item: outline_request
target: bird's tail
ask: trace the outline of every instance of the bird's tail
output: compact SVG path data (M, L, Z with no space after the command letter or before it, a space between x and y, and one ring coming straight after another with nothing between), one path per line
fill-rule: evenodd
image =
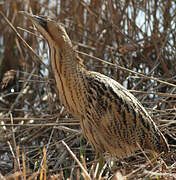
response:
M163 152L166 153L169 151L169 146L166 139L162 133L161 134L160 130L157 129L157 134L156 132L154 136L153 133L147 140L146 145L146 149L148 149L150 151L154 152L154 154L157 153L155 154L159 154Z

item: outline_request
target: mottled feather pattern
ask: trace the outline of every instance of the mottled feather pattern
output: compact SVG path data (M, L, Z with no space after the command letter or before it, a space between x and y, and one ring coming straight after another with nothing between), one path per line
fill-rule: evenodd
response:
M148 113L139 101L126 89L116 81L100 73L86 70L82 64L80 59L75 52L72 44L62 24L58 23L47 18L46 19L27 14L24 14L30 18L38 30L45 38L48 42L50 49L50 59L52 68L56 83L57 89L63 104L72 114L74 116L80 120L81 127L84 135L95 150L100 153L107 152L114 156L121 157L125 157L130 155L141 148L151 151L153 153L167 152L169 148L166 139L157 127Z
M136 141L141 147L145 149L149 148L149 149L153 148L153 150L159 153L168 149L164 136L160 132L151 118L147 112L141 104L131 93L118 83L110 78L101 74L96 72L88 71L86 75L87 87L87 97L91 103L90 107L87 107L87 114L84 118L82 123L84 124L84 121L91 121L88 119L94 119L94 123L90 128L97 129L94 131L99 131L99 134L101 134L102 143L101 151L107 151L114 155L121 157L130 155L134 151L140 148L136 145ZM90 139L93 137L87 137L94 147L96 147L95 142ZM164 146L159 145L161 141ZM155 147L155 143L158 145ZM104 145L107 144L107 147ZM154 137L153 132L155 135Z

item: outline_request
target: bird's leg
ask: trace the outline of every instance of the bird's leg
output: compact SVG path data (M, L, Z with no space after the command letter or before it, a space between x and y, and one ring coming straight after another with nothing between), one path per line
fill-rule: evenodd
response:
M96 179L100 179L99 178L102 172L103 168L105 164L105 160L103 155L104 154L100 153L98 155L99 162L98 163L98 169L96 173Z

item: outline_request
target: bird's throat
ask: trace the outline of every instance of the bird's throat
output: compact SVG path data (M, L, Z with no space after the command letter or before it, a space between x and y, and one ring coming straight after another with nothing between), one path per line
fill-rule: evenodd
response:
M80 103L81 91L80 87L83 87L82 74L83 68L80 68L80 64L79 63L76 59L75 53L72 51L68 51L68 53L66 49L58 49L52 48L50 52L50 56L51 64L58 92L61 101L63 105L67 107L73 115L78 116L76 115L81 113L77 112L80 108L78 108L78 106L80 107Z

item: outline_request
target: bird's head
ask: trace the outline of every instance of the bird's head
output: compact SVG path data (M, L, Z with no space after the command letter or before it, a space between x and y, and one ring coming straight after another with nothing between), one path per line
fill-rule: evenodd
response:
M58 45L61 46L66 43L72 46L71 43L71 42L67 34L63 24L50 19L51 18L46 17L38 16L31 14L30 14L26 12L22 11L18 13L25 15L23 16L25 16L30 19L37 29L48 42L51 46L53 43Z

